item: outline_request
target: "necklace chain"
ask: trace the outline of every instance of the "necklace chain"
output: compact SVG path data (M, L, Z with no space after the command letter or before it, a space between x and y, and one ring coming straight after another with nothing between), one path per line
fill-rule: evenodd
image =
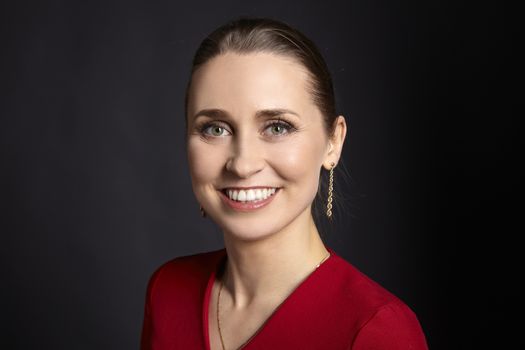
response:
M221 279L220 286L217 299L217 322L222 348L224 350L226 349L224 343L224 342L221 331L219 316L220 304L220 297L221 293L224 283L223 284L223 279ZM330 257L330 251L327 256L326 256L315 266L314 271L326 260ZM247 341L247 342L252 339L253 336ZM246 344L245 342L243 345ZM243 346L239 347L242 348L242 347Z

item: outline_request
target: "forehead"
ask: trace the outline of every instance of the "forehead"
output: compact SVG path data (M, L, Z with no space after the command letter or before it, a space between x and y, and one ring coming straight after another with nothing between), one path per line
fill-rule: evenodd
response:
M248 54L226 53L212 59L194 72L190 89L188 108L189 114L198 109L207 108L221 108L235 112L248 113L250 109L273 108L286 108L296 110L300 113L305 113L315 107L309 92L309 75L305 68L293 58L267 53L252 53Z

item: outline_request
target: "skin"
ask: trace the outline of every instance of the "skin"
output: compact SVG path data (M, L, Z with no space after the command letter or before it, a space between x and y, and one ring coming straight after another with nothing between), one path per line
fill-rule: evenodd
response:
M343 116L336 117L333 137L329 137L323 125L322 115L308 91L308 76L303 66L291 58L268 53L255 53L247 54L225 53L210 60L193 74L188 101L188 157L194 194L210 218L222 229L228 257L224 276L219 276L212 290L210 306L210 342L213 350L221 348L216 323L216 304L220 278L224 281L220 302L221 332L227 348L240 346L254 334L282 301L314 270L316 265L328 255L311 215L311 206L317 192L321 168L328 170L339 161L346 133L346 124ZM242 212L231 209L221 201L219 190L228 187L250 187L254 186L279 187L279 191L269 205L251 212ZM277 116L259 111L283 109L290 111ZM222 110L220 114L200 111L211 109Z

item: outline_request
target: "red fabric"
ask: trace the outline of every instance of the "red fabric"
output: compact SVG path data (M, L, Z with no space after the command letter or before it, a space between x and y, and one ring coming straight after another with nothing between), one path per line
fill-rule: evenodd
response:
M398 350L415 350L428 349L423 332L414 313L400 300L364 275L330 248L326 247L332 255L307 277L275 311L261 329L243 349L247 350L266 349L293 349ZM208 321L208 309L213 282L226 257L226 249L176 258L162 265L152 276L148 286L141 343L141 350L194 349L209 350Z

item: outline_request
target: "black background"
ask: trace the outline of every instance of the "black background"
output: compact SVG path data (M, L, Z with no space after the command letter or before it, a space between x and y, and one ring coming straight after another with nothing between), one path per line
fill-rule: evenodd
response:
M519 8L498 2L424 1L263 1L262 2L35 1L3 2L1 10L1 206L1 348L18 349L138 349L146 283L154 268L172 257L222 248L221 232L207 219L202 219L191 190L184 143L183 96L193 53L205 35L228 19L242 15L267 16L284 20L317 42L333 74L339 112L347 117L349 128L343 157L353 181L337 186L349 196L348 211L333 230L324 232L329 246L407 303L418 315L431 349L504 348L518 342L521 325L510 320L521 304L523 273L518 269L522 252L515 240L522 233L517 218L521 211L518 189L517 121L523 95L518 56Z

